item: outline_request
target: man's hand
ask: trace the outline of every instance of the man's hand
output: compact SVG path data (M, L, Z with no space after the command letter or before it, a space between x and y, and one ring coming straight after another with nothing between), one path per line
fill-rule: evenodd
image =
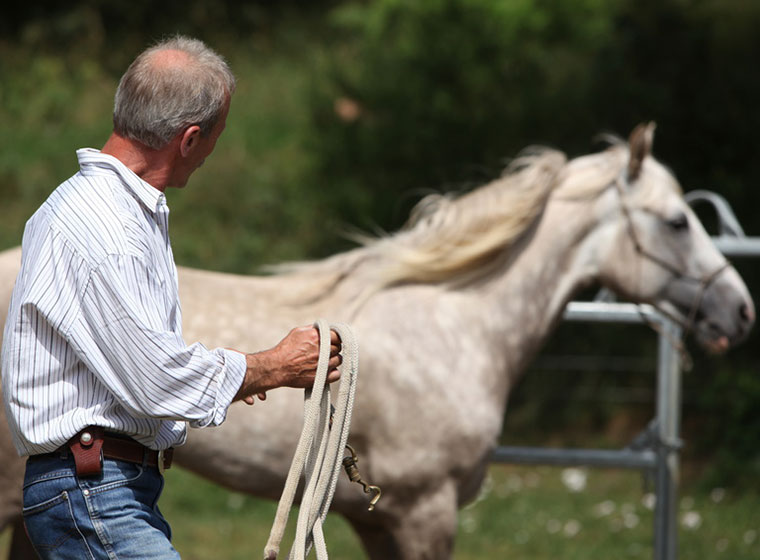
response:
M314 384L319 356L319 331L313 326L293 328L273 349L245 355L248 366L244 380L234 400L242 399L249 404L255 403L254 394L264 401L267 391L278 387L309 388ZM330 334L330 357L328 365L327 383L335 382L341 377L337 367L342 363L340 336L331 329Z

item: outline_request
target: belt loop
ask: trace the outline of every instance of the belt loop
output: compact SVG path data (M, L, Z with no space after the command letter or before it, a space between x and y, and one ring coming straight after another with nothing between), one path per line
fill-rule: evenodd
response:
M142 468L143 470L147 470L149 456L148 458L149 451L147 447L143 447L142 451L143 456L142 461Z

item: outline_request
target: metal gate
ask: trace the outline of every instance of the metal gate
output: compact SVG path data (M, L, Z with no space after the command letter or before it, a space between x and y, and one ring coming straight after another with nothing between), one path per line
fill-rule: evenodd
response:
M653 524L654 560L676 560L678 553L677 511L679 468L681 400L681 377L680 356L670 341L679 340L682 334L679 326L650 306L625 303L595 301L591 302L572 302L565 308L564 321L640 324L647 322L659 325L655 416L646 429L623 449L571 449L501 446L494 450L492 462L518 464L535 464L559 466L613 467L645 471L654 475L656 500ZM730 207L723 197L710 191L691 191L684 196L692 206L703 201L712 204L719 222L719 235L712 238L717 247L728 257L760 257L760 238L746 236Z

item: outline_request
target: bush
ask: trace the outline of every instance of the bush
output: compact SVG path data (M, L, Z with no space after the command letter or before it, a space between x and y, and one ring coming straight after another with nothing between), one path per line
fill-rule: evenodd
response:
M358 208L386 227L399 226L413 200L399 208L398 201L414 189L461 187L463 182L489 178L500 171L505 155L513 155L526 144L541 140L564 141L576 130L585 130L574 109L582 104L590 54L604 42L610 30L609 1L554 2L499 0L425 0L409 3L402 0L382 0L366 4L346 6L334 12L332 20L338 32L321 73L324 77L315 96L313 109L314 139L312 146L320 162L320 175L334 187L338 182L348 210Z

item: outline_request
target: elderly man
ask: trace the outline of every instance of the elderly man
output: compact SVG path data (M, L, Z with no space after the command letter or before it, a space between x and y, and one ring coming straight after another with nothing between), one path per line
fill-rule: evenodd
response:
M122 77L115 96L114 131L101 150L78 150L80 171L59 186L28 222L24 233L22 262L5 328L2 355L3 396L14 442L21 456L28 456L24 489L24 520L31 540L41 558L128 558L179 558L170 541L170 529L156 506L163 484L162 470L170 465L172 448L185 442L187 422L194 428L221 425L232 401L263 399L267 391L282 386L301 388L313 385L319 350L319 334L312 326L293 329L276 347L253 354L186 344L182 338L176 271L168 235L168 209L164 193L166 187L182 187L213 150L225 124L236 82L225 61L200 41L178 36L142 52ZM332 332L329 383L339 378L340 340Z

